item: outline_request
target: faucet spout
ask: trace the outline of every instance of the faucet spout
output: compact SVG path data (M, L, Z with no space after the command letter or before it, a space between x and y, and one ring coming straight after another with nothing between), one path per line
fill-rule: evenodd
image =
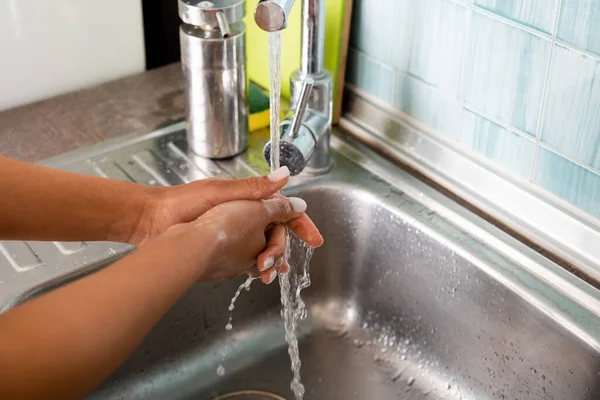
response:
M255 20L258 26L265 31L270 32L282 30L287 27L288 17L294 3L294 0L260 0L255 10L255 15L254 13Z
M322 73L323 69L324 47L325 13L325 0L302 0L302 41L300 74L305 76ZM260 0L255 10L254 18L257 24L260 28L268 32L278 31L286 28L289 20L289 14L295 1L293 0Z

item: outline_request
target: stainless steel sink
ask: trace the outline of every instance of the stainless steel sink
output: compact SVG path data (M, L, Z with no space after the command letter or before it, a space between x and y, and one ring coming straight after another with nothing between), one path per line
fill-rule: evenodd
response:
M600 292L418 180L363 148L339 131L333 141L335 167L330 174L312 180L295 179L286 193L303 197L309 203L309 213L327 241L315 254L311 264L312 286L302 293L310 312L299 328L302 375L307 400L366 399L600 399ZM167 399L212 399L230 393L249 390L262 391L292 399L290 365L280 314L279 287L257 283L236 302L232 331L226 331L229 301L243 279L211 285L195 284L162 319L128 360L88 398ZM178 183L196 168L207 171L206 162L187 158L185 168L172 160L187 153L178 131L112 146L135 155L147 150L160 162L145 164L157 182ZM224 175L244 176L261 170L259 143L242 157L208 166ZM95 165L112 157L110 147L65 158L59 166ZM18 299L22 301L57 283L55 276ZM234 399L262 399L277 398L257 394L229 398ZM227 371L222 378L215 371L221 362ZM77 271L70 270L60 276L77 276ZM170 155L159 149L179 149ZM93 265L102 265L100 256Z

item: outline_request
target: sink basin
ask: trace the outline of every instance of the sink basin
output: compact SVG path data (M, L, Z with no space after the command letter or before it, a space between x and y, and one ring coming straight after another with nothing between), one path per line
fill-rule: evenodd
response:
M348 140L343 141L338 137L333 140L335 167L329 175L309 180L296 179L285 194L303 197L309 204L309 213L327 241L323 247L316 250L311 263L312 286L302 293L310 314L301 322L298 333L302 367L301 371L307 400L394 399L600 399L600 344L599 292L410 175ZM275 283L269 286L254 282L249 292L243 291L234 310L232 331L225 330L230 299L244 279L214 284L195 284L158 323L132 355L88 398L165 399L294 399L289 386L292 376L280 313L279 286ZM251 149L244 159L218 164L225 171L247 170L256 158ZM225 369L224 377L215 372L221 363ZM236 396L226 397L227 393L254 391Z

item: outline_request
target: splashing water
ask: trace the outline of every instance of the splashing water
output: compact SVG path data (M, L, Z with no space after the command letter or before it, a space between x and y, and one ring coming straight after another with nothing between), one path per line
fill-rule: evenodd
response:
M252 282L259 278L252 277L248 277L246 281L238 287L237 291L231 300L230 305L228 308L229 312L229 319L227 324L225 328L229 331L232 329L233 312L235 308L235 303L237 299L240 295L242 290L244 289L249 292Z
M281 82L280 68L281 48L281 31L268 32L268 59L270 82L270 126L271 152L270 156L271 170L274 171L280 167L279 149L280 137L280 131L279 127L280 121L280 104Z
M248 277L246 281L239 286L235 294L231 300L228 310L229 310L229 317L228 322L225 328L227 331L231 331L233 327L232 323L233 319L233 311L235 308L235 303L244 288L247 291L249 291L251 286L252 282L259 278ZM224 363L227 353L228 347L226 344L222 352L221 363L217 369L217 374L220 376L224 376L225 372Z

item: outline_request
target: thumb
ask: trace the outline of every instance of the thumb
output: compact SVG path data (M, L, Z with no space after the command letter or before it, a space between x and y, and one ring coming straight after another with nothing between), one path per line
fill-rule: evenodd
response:
M268 223L286 223L298 217L307 210L307 204L303 199L295 197L288 198L284 197L275 198L263 201L264 206Z
M223 201L246 200L259 200L271 197L275 193L284 187L288 180L290 173L288 167L284 166L266 176L258 177L252 177L245 179L222 181L223 188L219 192L219 196Z

